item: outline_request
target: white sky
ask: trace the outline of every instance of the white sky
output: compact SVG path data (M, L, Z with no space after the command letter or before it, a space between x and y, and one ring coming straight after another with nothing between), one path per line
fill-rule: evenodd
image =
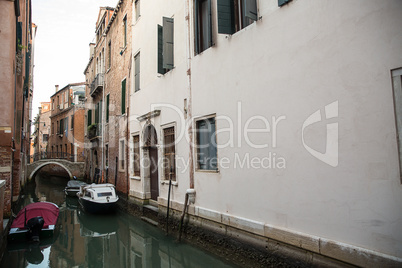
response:
M89 43L94 41L95 33L95 26L100 6L106 6L115 7L119 0L32 0L32 22L38 26L36 36L34 62L34 91L32 116L33 118L37 115L40 102L50 101L50 96L55 93L55 85L59 85L60 89L70 83L85 82L84 70L89 60Z

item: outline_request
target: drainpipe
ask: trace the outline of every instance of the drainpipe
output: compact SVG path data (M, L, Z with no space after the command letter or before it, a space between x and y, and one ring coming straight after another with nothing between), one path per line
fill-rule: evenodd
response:
M191 61L192 57L191 44L190 34L191 30L190 17L190 0L185 0L185 7L186 15L185 19L187 24L186 35L187 43L186 47L187 57L187 78L188 96L187 119L189 139L189 181L190 187L186 193L186 201L188 196L190 203L195 203L194 174L194 168L193 145L193 138L192 105L192 99L191 76ZM183 213L186 209L187 201L184 203L185 207Z
M104 142L105 136L104 138L105 132L105 126L104 121L105 123L105 104L106 106L105 99L105 81L106 77L105 72L105 60L103 60L103 66L101 66L101 71L103 71L103 79L102 98L102 123L101 121L102 127L102 134L101 153L102 157L101 162L101 181L103 182L104 176L104 170L105 172L104 163ZM104 35L105 39L104 48L102 56L105 58L105 56L104 54L106 50L107 39L107 35L105 33Z

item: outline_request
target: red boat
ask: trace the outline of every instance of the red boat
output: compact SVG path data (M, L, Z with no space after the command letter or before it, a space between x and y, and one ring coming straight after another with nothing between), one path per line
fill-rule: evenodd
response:
M19 241L23 240L30 241L38 241L42 238L52 236L54 232L59 214L59 208L56 204L49 202L38 202L36 203L32 203L23 208L17 215L12 224L9 232L8 239L11 241Z

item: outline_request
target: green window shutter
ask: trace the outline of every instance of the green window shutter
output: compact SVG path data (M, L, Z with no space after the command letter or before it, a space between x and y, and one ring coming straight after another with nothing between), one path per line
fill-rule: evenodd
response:
M88 126L90 126L92 123L92 110L88 110L87 119Z
M249 18L252 20L257 21L258 18L257 13L257 5L256 0L244 0L245 17Z
M121 101L121 113L122 115L125 114L126 104L125 100L126 98L126 80L125 78L122 82L122 89L121 94L122 92Z
M110 97L109 93L106 97L106 122L109 122L109 105Z
M233 34L235 31L234 10L234 5L233 0L218 0L217 5L217 9L218 15L217 13L218 21L218 33L225 34Z
M169 18L163 17L163 68L168 69L173 69L174 63L174 53L173 55L174 49L174 20L173 18Z
M101 123L103 119L103 117L102 119L103 115L102 110L103 112L102 107L102 103L103 105L102 101L99 101L99 123Z
M63 134L64 130L64 128L62 127L64 127L63 123L64 123L62 118L59 122L60 126L59 130L59 134Z
M163 28L161 25L157 25L158 35L158 73L163 74L167 73L163 67Z
M286 4L292 0L278 0L278 6L280 7Z
M140 89L140 53L138 53L134 58L135 64L134 62L135 68L135 91L141 90Z

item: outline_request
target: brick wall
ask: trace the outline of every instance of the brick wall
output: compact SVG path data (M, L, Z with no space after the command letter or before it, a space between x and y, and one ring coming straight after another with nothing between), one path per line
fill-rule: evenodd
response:
M111 58L110 67L106 75L106 83L105 94L109 94L110 102L110 113L107 136L105 138L109 146L109 173L113 176L111 181L115 182L115 174L117 169L117 183L116 187L118 191L125 193L129 190L127 189L128 171L128 133L127 120L129 101L129 97L131 89L131 70L132 66L131 45L131 35L132 5L132 1L123 1L119 9L107 35L107 39L112 41L110 42L111 52ZM125 165L124 169L116 167L116 157L121 161L119 153L119 140L125 139ZM126 79L125 114L122 116L122 95L121 91L123 79ZM127 45L123 50L124 34L123 19L126 17L127 23ZM110 62L106 61L107 67Z

